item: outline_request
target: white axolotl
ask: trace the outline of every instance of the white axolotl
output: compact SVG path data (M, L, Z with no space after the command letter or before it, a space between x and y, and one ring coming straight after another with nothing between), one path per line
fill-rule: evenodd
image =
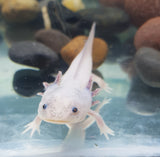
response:
M64 124L69 127L69 131L67 136L64 142L63 147L64 149L71 148L77 148L83 143L85 136L85 129L92 125L96 121L101 133L108 139L108 134L114 135L114 132L107 126L102 118L99 113L100 108L107 102L105 101L99 104L95 110L92 110L91 107L99 103L97 100L93 102L92 98L98 94L101 89L109 91L109 88L105 82L100 78L92 73L92 50L93 42L95 31L95 23L93 23L89 36L85 44L83 49L81 51L75 58L68 69L62 77L62 72L59 72L54 82L50 84L44 82L43 84L45 88L45 93L39 93L42 97L39 106L38 110L38 114L34 120L25 127L27 127L23 133L27 132L28 130L32 129L31 137L36 130L40 133L39 127L42 120L47 122L59 124ZM92 91L92 85L94 81L100 86L96 90Z

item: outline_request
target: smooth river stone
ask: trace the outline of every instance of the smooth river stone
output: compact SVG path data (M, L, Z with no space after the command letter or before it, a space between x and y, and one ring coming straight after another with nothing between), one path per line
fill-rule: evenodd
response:
M59 3L52 1L51 0L48 4L48 10L52 25L52 28L57 29L66 34L70 37L74 37L78 35L82 35L87 34L93 22L96 22L96 35L99 37L103 37L121 32L128 28L130 24L130 20L129 16L123 9L114 7L107 7L89 8L83 9L79 11L75 12L73 12L69 10ZM63 9L63 15L62 13L61 9L62 11Z
M52 49L54 52L59 53L62 47L66 45L70 40L70 38L61 32L57 30L53 29L44 29L37 31L35 35L35 39L39 42L40 42Z
M82 29L85 28L85 29L89 29L93 22L96 22L96 32L97 34L106 35L115 33L120 32L128 28L130 20L128 14L123 10L119 8L106 7L102 7L100 8L91 8L82 10L78 12L81 17L79 21L77 22L76 26Z
M142 47L144 48L141 48L137 51L133 62L134 64L135 69L140 78L144 81L143 82L152 87L155 87L160 88L160 51L158 51L152 48Z
M87 39L87 36L78 36L74 38L71 41L61 49L60 53L65 62L69 65L70 65L73 60L78 54L82 49L83 48L85 43ZM99 67L104 61L107 55L108 50L108 46L106 42L103 40L99 38L94 38L93 45L93 69L95 69Z
M125 0L125 9L129 14L133 23L137 26L141 26L143 24L148 20L154 17L159 16L160 16L160 0L146 0L148 1L144 0Z
M59 59L58 55L53 51L51 49L40 43L31 41L21 41L23 42L18 42L12 45L12 46L9 50L9 55L10 59L14 61L15 62L26 65L39 68L42 69L54 68L56 65Z
M156 17L154 18L153 18L149 20L141 26L138 30L135 35L134 42L134 44L137 50L142 47L150 47L160 50L160 17Z
M14 74L13 83L13 87L15 91L19 94L23 96L27 96L27 97L36 95L38 92L42 92L44 91L43 82L53 82L55 78L51 76L48 74L43 73L40 71L28 69L22 69L18 71Z
M26 0L28 1L20 0L5 0L5 2L3 2L2 9L2 14L5 20L9 22L16 23L25 23L29 22L33 20L37 17L40 12L40 8L39 3L35 0Z

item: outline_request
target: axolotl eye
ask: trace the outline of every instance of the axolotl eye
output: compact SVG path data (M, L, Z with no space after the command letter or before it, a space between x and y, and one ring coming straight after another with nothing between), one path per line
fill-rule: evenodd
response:
M44 104L43 107L44 111L47 107L47 104Z
M76 107L73 107L72 110L72 112L76 113L78 110Z

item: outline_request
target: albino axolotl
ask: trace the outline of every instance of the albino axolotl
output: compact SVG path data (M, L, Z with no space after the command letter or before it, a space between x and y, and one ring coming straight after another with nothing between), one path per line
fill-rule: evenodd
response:
M99 103L98 101L93 101L92 98L98 94L101 89L109 91L107 84L99 77L92 73L92 50L93 42L95 31L95 23L93 23L89 36L85 44L83 49L81 51L75 58L72 62L70 66L63 76L61 72L59 72L54 82L50 84L44 82L43 84L45 88L45 93L39 93L42 97L39 106L38 110L38 114L34 120L25 127L27 127L23 133L24 133L31 129L31 137L36 130L40 133L39 127L42 120L50 123L63 124L67 125L69 127L69 131L67 136L64 142L63 147L64 149L71 148L77 148L83 143L85 136L85 129L92 125L96 120L97 125L100 130L100 133L105 135L108 140L108 134L114 135L114 132L107 126L102 118L99 113L100 108L107 102L105 101L98 105L96 109L92 111L91 107ZM92 91L92 85L94 81L100 86L96 90Z

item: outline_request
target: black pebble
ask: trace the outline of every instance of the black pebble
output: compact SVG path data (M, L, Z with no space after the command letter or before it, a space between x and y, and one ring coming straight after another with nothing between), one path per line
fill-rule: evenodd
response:
M42 69L50 69L50 68L54 69L59 59L58 55L53 51L49 48L42 44L38 42L28 41L21 41L23 42L18 42L12 45L10 49L9 50L9 56L12 61L22 64L30 66L35 67Z
M43 92L44 90L43 84L41 83L45 82L49 82L49 83L54 81L55 78L48 74L43 73L40 71L33 70L29 69L24 69L17 71L14 75L13 83L13 87L16 92L21 95L29 97L29 96L33 96L37 94L39 92Z

